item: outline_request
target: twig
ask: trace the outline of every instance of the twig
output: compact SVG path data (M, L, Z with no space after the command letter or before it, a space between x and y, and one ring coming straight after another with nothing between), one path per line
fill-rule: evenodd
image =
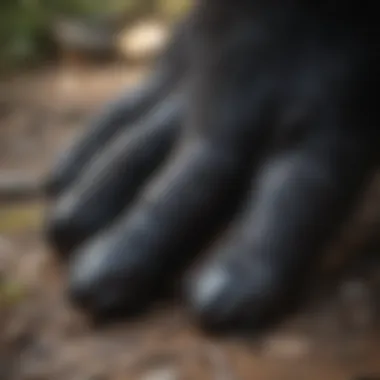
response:
M35 197L42 194L42 182L39 178L33 177L25 173L5 172L0 172L0 200L9 200Z

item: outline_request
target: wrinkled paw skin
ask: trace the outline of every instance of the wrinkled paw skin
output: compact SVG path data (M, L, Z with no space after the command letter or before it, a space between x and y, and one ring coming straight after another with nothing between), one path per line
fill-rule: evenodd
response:
M147 81L141 86L115 102L91 124L89 129L51 174L47 187L51 202L45 235L53 248L68 260L67 295L75 306L95 319L108 320L131 316L146 310L157 301L166 285L177 287L176 278L181 277L185 302L195 322L208 331L231 331L243 328L257 329L292 309L307 286L307 276L317 274L316 265L351 213L377 169L380 140L379 116L377 99L380 58L378 51L380 28L373 3L361 7L326 0L319 3L239 1L232 6L227 0L199 1L181 24ZM207 260L190 274L183 274L202 252Z

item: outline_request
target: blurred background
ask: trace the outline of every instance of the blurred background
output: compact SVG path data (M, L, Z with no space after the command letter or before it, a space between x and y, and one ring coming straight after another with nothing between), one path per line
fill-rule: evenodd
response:
M70 308L64 297L64 269L55 262L42 238L43 216L46 205L38 194L38 185L58 154L85 128L88 118L106 101L122 90L142 79L167 40L172 26L190 6L189 0L2 0L0 4L0 380L199 380L207 379L224 380L307 380L320 379L353 380L380 379L380 350L377 311L379 296L379 277L355 273L349 275L333 292L325 283L315 299L298 314L262 336L245 339L217 339L204 336L186 318L180 308L159 311L140 320L94 330ZM342 241L336 250L352 250L362 248L363 235L368 235L368 226L380 216L379 185L372 196L361 216L361 222L351 228L350 239Z

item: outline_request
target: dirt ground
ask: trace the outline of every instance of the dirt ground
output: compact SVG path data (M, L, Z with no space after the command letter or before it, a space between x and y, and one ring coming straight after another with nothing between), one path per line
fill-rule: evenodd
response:
M44 201L38 200L13 202L0 201L0 380L207 380L288 380L359 380L380 378L380 333L376 309L380 287L367 284L362 278L350 277L339 287L263 336L249 339L218 339L203 336L181 310L172 308L160 310L136 322L127 322L97 330L93 329L84 318L71 309L64 296L64 269L58 266L42 237ZM106 99L126 85L131 84L145 73L141 70L130 69L114 66L106 68L69 69L52 67L12 78L6 78L0 82L0 178L13 173L29 178L39 178L44 174L59 151L65 148L84 126L88 115Z

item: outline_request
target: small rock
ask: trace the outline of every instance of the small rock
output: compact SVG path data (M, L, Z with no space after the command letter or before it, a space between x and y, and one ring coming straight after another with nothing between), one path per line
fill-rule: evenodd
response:
M168 31L166 27L158 22L150 21L142 21L133 27L121 32L117 40L117 46L120 53L122 55L128 59L138 60L149 59L157 55L164 47L168 39Z

